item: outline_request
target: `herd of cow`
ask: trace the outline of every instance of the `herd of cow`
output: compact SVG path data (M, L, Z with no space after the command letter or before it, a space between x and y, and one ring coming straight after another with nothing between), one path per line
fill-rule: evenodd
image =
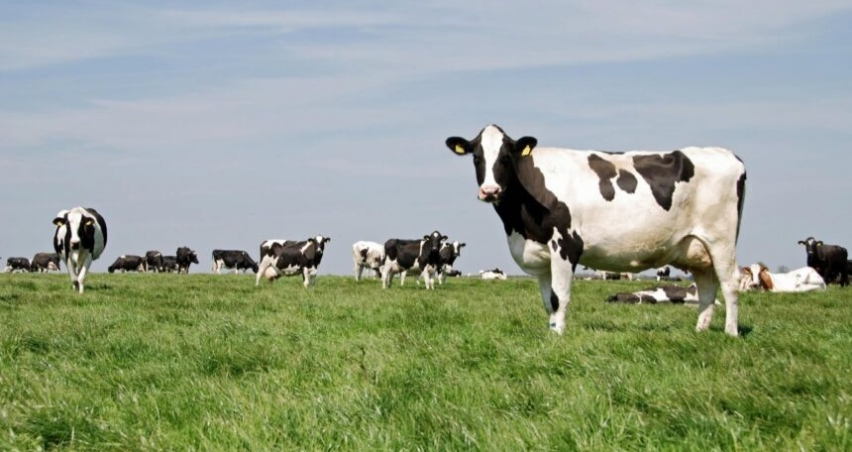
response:
M728 149L712 147L690 147L678 150L612 152L540 147L536 138L527 136L512 140L498 125L488 125L472 140L454 136L446 139L445 145L458 156L471 155L478 184L478 200L492 205L502 224L513 259L524 272L536 277L551 331L562 334L577 265L619 273L633 273L669 265L690 273L695 285L668 292L698 301L697 331L706 331L710 325L719 288L725 300L725 333L738 336L738 292L757 288L772 291L824 288L826 283L848 284L849 263L846 248L824 244L812 237L800 242L807 251L807 267L785 274L774 274L760 265L739 269L735 251L745 202L746 170L743 161ZM464 243L447 243L447 237L436 231L414 240L390 239L383 245L361 241L352 246L357 280L365 268L377 273L386 289L396 274L419 271L428 290L433 288L436 273L440 282L454 269L441 263L442 252L454 259ZM224 268L250 268L257 273L256 284L265 276L270 281L284 275L301 274L306 288L314 283L328 237L318 236L303 241L267 240L261 246L259 264L242 251L214 251L214 273ZM107 225L96 210L78 207L57 213L54 249L66 266L74 288L82 293L84 278L92 261L100 256L107 241ZM121 257L110 269L125 268L188 271L189 262L198 263L194 251L184 247L172 258L164 255L153 265L149 259Z

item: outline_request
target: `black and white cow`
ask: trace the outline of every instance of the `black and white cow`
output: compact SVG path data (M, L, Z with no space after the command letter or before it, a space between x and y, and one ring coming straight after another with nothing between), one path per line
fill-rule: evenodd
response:
M381 271L383 288L388 288L391 284L395 274L401 273L401 284L404 284L405 273L419 271L425 282L426 289L434 289L434 276L440 266L440 251L443 241L447 240L447 236L443 235L437 230L429 234L424 235L422 239L409 240L405 239L388 239L384 245L385 256Z
M698 293L696 283L685 287L676 285L665 285L653 287L641 291L633 292L619 293L609 296L605 301L615 303L644 304L660 304L664 303L681 304L695 304L699 303ZM713 304L720 304L716 299Z
M197 264L199 263L196 252L187 247L179 247L176 251L176 258L178 269L178 274L183 273L188 274L189 270L191 264Z
M179 271L179 267L176 256L167 255L162 257L162 269L159 271L170 273Z
M479 273L481 279L486 280L507 280L507 275L499 268L495 268L490 270L480 270Z
M163 272L164 270L163 257L162 253L156 250L148 250L145 255L145 271Z
M80 293L84 293L84 280L92 262L100 257L107 243L107 226L105 220L96 210L91 208L76 207L71 209L59 211L53 221L56 226L53 243L55 250L65 264L74 289Z
M61 269L59 253L36 253L31 260L30 272L37 272L58 271Z
M233 269L234 273L238 273L239 271L251 269L253 272L257 273L259 266L250 256L247 252L240 250L224 250L216 249L212 251L213 266L211 271L216 274L220 274L222 268L229 269Z
M146 267L146 261L142 256L134 255L120 255L108 268L108 272L111 274L117 270L123 273L129 271L144 272Z
M848 275L848 254L847 249L841 246L833 245L826 245L821 241L817 240L811 237L797 243L806 247L807 259L807 266L816 270L827 284L838 282L842 286L846 286L849 284Z
M6 266L3 271L7 273L16 271L23 272L29 272L31 267L30 262L27 258L21 257L9 257L6 262Z
M303 241L279 240L267 240L261 243L260 250L261 258L256 278L256 285L259 285L261 277L266 277L271 282L282 276L302 275L304 288L315 285L318 268L322 260L326 243L330 242L331 238L319 235Z
M453 266L455 261L460 255L460 249L467 245L462 242L454 241L451 243L443 243L439 252L440 260L437 272L439 284L443 284L447 277L447 275L453 272Z
M536 147L537 139L527 136L514 141L498 126L488 125L472 140L456 137L447 138L446 145L457 155L472 154L477 177L479 200L492 204L503 224L513 258L525 272L537 276L544 305L550 316L549 326L554 332L563 333L575 267L580 264L598 269L621 272L633 272L669 265L693 273L701 300L696 330L707 330L711 322L716 291L721 286L726 302L725 333L738 336L738 323L736 245L744 199L746 172L743 162L729 150L718 148L689 148L668 152L632 152L615 153Z
M656 277L657 281L668 280L669 280L671 273L670 267L666 265L663 269L658 269L656 273Z
M381 277L381 273L380 269L384 258L384 247L378 243L370 241L358 241L353 244L352 249L354 273L356 281L360 281L364 268L372 270L377 278Z

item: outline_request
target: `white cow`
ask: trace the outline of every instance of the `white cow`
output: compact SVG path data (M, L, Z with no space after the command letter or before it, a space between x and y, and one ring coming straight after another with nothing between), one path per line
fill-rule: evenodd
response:
M80 293L84 293L84 280L92 262L100 257L105 248L107 241L107 227L103 218L96 210L91 208L75 207L74 209L59 211L53 221L56 226L54 237L54 248L66 265L74 289Z
M481 279L486 280L506 280L507 278L506 274L498 268L490 270L480 270L479 273Z
M720 285L726 302L725 333L738 336L738 321L736 244L744 199L746 172L742 161L727 149L691 147L669 152L636 151L617 153L536 147L537 139L527 136L514 141L499 127L489 124L472 140L456 137L447 138L446 145L457 155L472 154L480 200L492 204L503 224L512 257L525 272L537 277L544 306L550 315L549 328L558 333L563 333L574 273L578 264L609 271L632 272L669 265L692 273L699 292L699 311L696 329L702 332L710 327L716 293Z
M741 274L740 289L743 290L759 289L774 292L802 292L826 289L826 283L816 270L810 267L804 267L785 273L771 273L766 266L758 264L751 264L753 265L741 269Z
M378 243L370 241L357 241L352 246L352 251L354 272L356 281L360 281L364 268L369 269L373 271L376 278L380 278L382 274L380 270L384 259L384 246Z

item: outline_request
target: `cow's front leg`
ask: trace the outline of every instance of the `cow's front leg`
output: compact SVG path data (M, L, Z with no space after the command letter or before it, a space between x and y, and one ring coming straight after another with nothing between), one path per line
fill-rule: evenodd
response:
M77 278L78 288L79 293L83 294L84 290L84 280L92 261L91 255L86 254L84 261L79 271Z
M267 257L263 257L260 262L256 276L256 286L258 286L261 279L264 276L271 265L271 259Z
M423 278L425 283L425 287L427 290L431 289L435 288L434 287L431 269L428 266L423 269L421 275Z
M77 267L76 263L73 258L74 257L69 256L66 260L66 268L68 272L69 278L72 284L73 289L78 292L79 286L77 275Z
M558 253L554 253L551 262L551 274L550 295L549 300L543 300L546 304L549 302L550 321L549 328L558 334L562 334L566 325L565 318L566 313L570 300L571 290L575 265L567 260L562 260ZM544 289L541 294L544 296Z

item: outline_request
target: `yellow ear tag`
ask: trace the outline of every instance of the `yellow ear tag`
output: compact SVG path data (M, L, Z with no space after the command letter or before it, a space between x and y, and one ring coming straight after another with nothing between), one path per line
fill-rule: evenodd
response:
M524 149L521 154L522 157L526 157L530 155L531 153L531 149L529 145L527 145Z
M464 155L466 152L464 148L460 145L457 144L454 149L454 152L460 155Z
M91 219L87 219L85 222L85 224L86 226L90 226L94 224L94 220Z

